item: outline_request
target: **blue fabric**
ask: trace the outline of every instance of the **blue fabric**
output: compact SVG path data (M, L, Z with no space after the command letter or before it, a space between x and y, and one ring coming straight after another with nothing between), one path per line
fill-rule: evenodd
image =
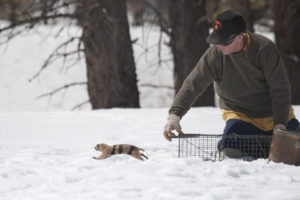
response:
M266 158L268 157L271 139L272 133L273 135L273 130L269 131L264 131L258 128L250 123L235 119L227 120L224 131L224 135L218 144L218 148L221 152L223 148L228 148L237 149L241 151L245 155L250 156L254 158ZM287 128L288 130L299 131L299 121L293 117L288 123Z
M264 131L258 128L250 123L235 119L231 119L226 122L225 130L224 128L224 134L230 134L234 133L240 135L271 135L273 134L273 130L268 131ZM288 122L287 129L290 130L297 131L297 130L299 127L299 123L297 119L293 118Z

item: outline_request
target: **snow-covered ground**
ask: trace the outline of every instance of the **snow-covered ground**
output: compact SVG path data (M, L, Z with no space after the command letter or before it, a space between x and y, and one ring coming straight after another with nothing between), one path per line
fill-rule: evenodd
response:
M154 46L159 40L159 30L155 27L135 28L131 29L132 39L139 38L134 46L142 109L114 109L91 111L89 105L85 105L80 112L70 112L71 108L88 99L85 86L79 86L57 94L50 99L46 98L37 100L36 97L68 83L86 81L86 73L83 60L74 67L61 67L62 60L55 62L41 74L39 78L30 82L28 81L39 69L51 51L61 42L67 39L69 35L80 34L77 28L70 28L58 38L53 38L58 28L50 28L42 27L37 35L33 32L15 39L7 46L0 46L0 200L46 200L58 199L87 200L106 199L110 200L123 199L164 199L168 200L203 199L212 200L271 199L299 200L300 168L278 163L269 163L263 159L250 162L228 159L221 162L202 161L198 158L177 159L177 140L170 143L163 138L162 133L167 116L167 109L172 101L173 91L169 89L162 89L142 86L146 84L172 86L172 64L168 49L164 45L163 52L163 64L158 67L158 49ZM221 111L217 108L192 108L181 122L184 133L204 133L221 134L225 123L221 120ZM149 160L142 162L127 155L117 155L101 161L91 159L100 154L93 149L97 143L117 144L126 143L144 148ZM296 115L300 117L300 106L294 108ZM165 37L162 42L168 42ZM272 33L268 37L273 38Z
M167 109L112 109L90 112L54 112L0 113L0 200L43 200L47 199L82 200L106 199L110 200L123 199L150 199L165 199L180 200L184 199L241 200L255 199L276 200L299 200L300 168L293 166L272 162L268 164L265 158L250 162L230 159L214 162L202 160L198 158L177 158L177 141L167 142L162 135L162 130L167 114ZM193 108L182 121L183 131L190 132L221 133L224 123L221 119L221 111L216 108ZM97 143L117 144L128 143L144 148L149 160L143 162L126 155L118 155L99 161L91 158L100 154L93 149ZM296 114L300 116L300 107L296 107Z

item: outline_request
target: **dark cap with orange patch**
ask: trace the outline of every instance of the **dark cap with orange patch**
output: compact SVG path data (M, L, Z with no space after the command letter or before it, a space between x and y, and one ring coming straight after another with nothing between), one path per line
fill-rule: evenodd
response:
M240 33L245 32L246 28L246 24L242 16L234 12L234 11L229 10L222 13L216 17L215 24L214 24L212 33L206 38L206 41L211 44L226 44L226 40L229 39L231 35L236 35Z

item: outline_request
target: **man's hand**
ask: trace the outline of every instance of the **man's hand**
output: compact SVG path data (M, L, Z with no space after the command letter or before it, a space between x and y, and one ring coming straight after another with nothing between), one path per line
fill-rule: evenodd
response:
M175 136L174 132L173 134L172 131L172 130L176 130L179 134L183 134L183 132L182 132L180 124L179 125L180 118L179 116L172 114L171 113L168 117L168 121L164 128L164 137L169 141L171 141L171 136Z
M276 124L274 127L274 131L276 129L283 130L287 130L285 125L283 124Z

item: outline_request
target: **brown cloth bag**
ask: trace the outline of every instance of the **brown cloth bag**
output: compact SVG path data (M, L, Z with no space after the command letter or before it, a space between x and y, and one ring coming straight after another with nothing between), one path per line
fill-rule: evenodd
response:
M272 140L270 149L269 158L271 160L275 162L282 162L288 164L296 165L300 165L300 132L285 130L275 129L273 132Z

